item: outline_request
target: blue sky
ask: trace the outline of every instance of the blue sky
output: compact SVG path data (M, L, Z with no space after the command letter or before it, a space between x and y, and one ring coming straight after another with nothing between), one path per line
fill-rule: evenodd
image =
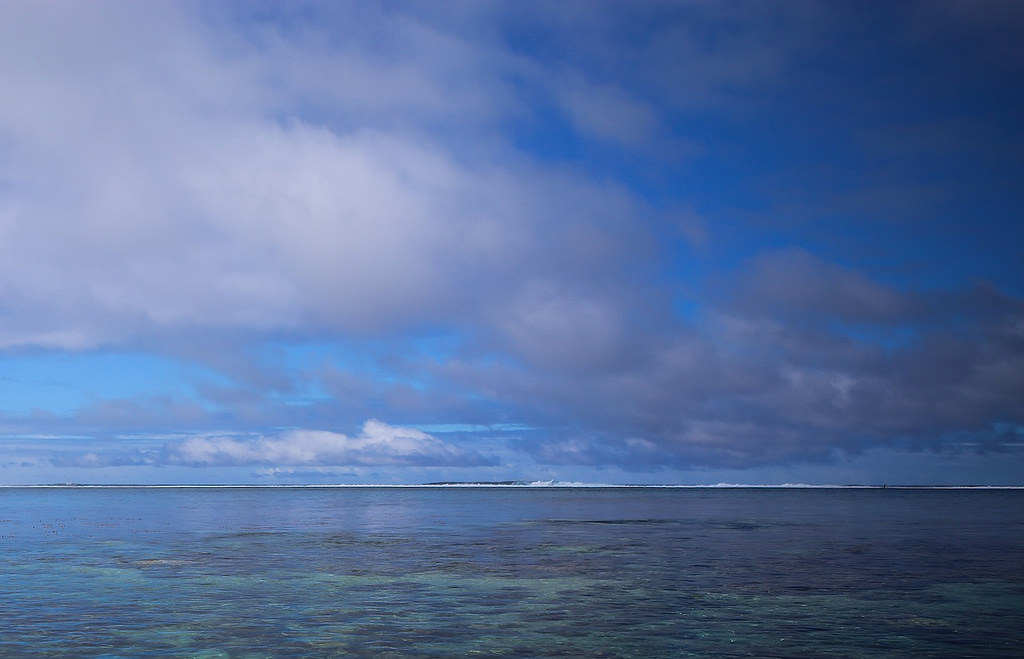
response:
M547 480L616 483L809 483L1024 484L1024 6L1013 1L799 2L202 2L6 3L0 9L0 468L0 483L412 483L445 480Z

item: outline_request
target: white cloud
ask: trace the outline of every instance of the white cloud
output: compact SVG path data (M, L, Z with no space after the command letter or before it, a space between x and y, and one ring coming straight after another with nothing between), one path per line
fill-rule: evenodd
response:
M244 465L257 464L291 466L323 466L476 465L489 464L488 460L479 454L461 449L414 428L392 426L376 420L365 422L360 435L352 437L340 433L318 430L293 430L274 436L248 440L227 436L198 436L167 445L163 460L170 463L204 466Z
M527 279L582 280L640 246L637 202L622 190L532 162L494 134L482 143L472 139L473 125L491 123L506 112L499 72L509 66L494 52L472 65L476 45L404 15L375 12L332 19L368 21L394 48L386 54L355 37L333 40L313 27L262 31L227 20L214 27L174 6L113 3L100 9L5 7L0 36L0 78L9 101L0 108L0 282L0 348L27 345L79 349L121 342L142 335L215 329L371 332L441 321L458 321L514 297Z

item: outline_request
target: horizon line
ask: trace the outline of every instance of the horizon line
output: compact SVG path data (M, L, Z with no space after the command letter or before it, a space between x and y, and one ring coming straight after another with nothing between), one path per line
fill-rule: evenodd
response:
M56 489L120 488L127 489L191 489L213 488L236 489L311 489L378 488L382 489L417 488L435 489L456 488L533 489L553 488L568 489L599 489L604 488L639 489L881 489L909 490L914 489L982 489L1009 490L1024 489L1024 485L936 484L869 484L747 483L686 484L682 483L599 483L543 481L458 482L407 483L330 483L308 484L297 483L285 484L248 483L75 483L0 484L3 489L27 488Z

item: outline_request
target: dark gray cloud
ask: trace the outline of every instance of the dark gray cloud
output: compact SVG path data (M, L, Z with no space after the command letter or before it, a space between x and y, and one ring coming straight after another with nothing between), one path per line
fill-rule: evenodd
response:
M898 291L855 271L790 250L759 256L717 307L711 305L695 327L652 333L635 324L623 341L636 347L633 358L618 364L606 361L606 346L594 341L588 323L576 323L563 337L547 332L535 336L548 354L569 354L573 359L538 360L528 351L529 370L507 365L448 365L469 389L490 392L495 398L514 401L540 425L559 429L525 444L539 459L560 463L637 465L711 465L737 467L802 460L820 461L882 445L949 451L964 450L965 437L976 436L991 449L1019 444L1019 426L1024 418L1024 304L985 286L949 293Z

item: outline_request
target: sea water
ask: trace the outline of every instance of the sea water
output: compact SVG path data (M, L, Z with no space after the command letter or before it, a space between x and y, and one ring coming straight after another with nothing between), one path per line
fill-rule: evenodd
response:
M438 487L380 488L86 488L0 488L0 657L381 657L503 656L518 657L997 657L1024 656L1024 494L1022 490Z

